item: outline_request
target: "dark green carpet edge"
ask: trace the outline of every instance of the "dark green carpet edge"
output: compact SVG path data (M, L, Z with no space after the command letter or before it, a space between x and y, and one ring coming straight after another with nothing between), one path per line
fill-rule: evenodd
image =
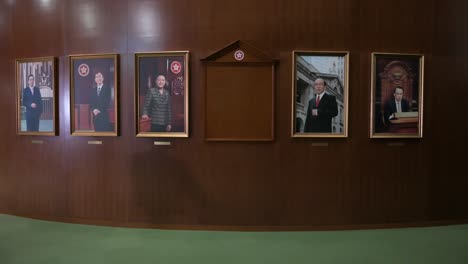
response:
M430 264L435 263L462 264L468 263L468 225L458 225L434 227L416 228L337 231L271 232L181 231L109 227L62 223L37 220L8 215L0 214L0 264L35 263L53 264L58 263L178 263L270 263L393 263Z

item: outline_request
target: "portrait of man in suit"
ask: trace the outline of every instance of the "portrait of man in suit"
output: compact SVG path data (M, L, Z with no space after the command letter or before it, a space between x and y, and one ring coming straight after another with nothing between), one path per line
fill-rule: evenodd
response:
M56 135L56 106L55 97L56 93L55 84L55 74L56 70L54 57L43 57L39 58L30 58L16 59L16 82L17 104L17 135L35 135L52 136Z
M94 130L98 132L113 131L109 121L109 116L107 111L109 107L111 100L111 91L110 87L104 84L104 78L102 72L95 72L95 90L91 93L90 104L90 109L92 113L93 117Z
M419 54L410 54L380 53L376 52L372 54L372 76L373 76L371 97L371 104L370 137L375 138L406 138L418 138L422 137L423 78L424 64L424 57Z
M72 75L70 79L71 98L71 131L72 135L88 136L117 136L118 128L118 113L117 109L118 103L118 58L117 54L98 54L94 55L70 55L70 65Z
M384 116L386 120L390 120L395 118L395 113L408 112L410 109L408 101L403 98L403 94L404 92L403 88L399 87L396 87L393 94L393 99L389 100L385 105L384 110Z
M23 105L26 109L26 123L27 131L39 131L39 127L40 117L43 111L42 97L41 96L40 90L35 84L35 79L34 75L28 75L28 86L23 89Z
M293 95L292 128L292 137L347 137L348 95L348 60L349 52L299 51L293 51L294 64Z
M314 82L314 88L315 96L309 101L304 129L304 132L328 133L332 133L332 118L338 115L338 108L335 96L326 93L326 85L325 81L321 78L317 78Z

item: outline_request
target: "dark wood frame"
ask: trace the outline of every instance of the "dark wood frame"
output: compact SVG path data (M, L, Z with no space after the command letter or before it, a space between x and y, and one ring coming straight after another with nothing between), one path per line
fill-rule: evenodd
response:
M207 95L208 67L218 66L216 67L231 66L237 67L248 66L254 66L263 67L267 66L271 67L271 84L272 82L271 93L271 134L269 137L257 138L247 138L235 137L231 138L219 137L214 138L205 136L205 141L273 141L275 132L275 91L276 87L275 78L275 69L278 59L274 59L268 54L245 42L239 40L230 44L224 48L212 54L201 60L205 67L205 83L204 87L205 91L205 95L203 99L204 111L204 124L205 134L206 136L207 126ZM219 61L217 60L234 51L240 49L258 59L255 61Z

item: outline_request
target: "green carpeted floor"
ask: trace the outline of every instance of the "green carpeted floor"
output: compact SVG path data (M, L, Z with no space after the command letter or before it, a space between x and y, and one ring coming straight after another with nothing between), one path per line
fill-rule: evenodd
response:
M270 264L283 263L356 263L363 264L368 263L377 264L381 263L442 264L468 264L468 225L442 227L352 231L294 232L239 232L199 231L179 231L102 227L59 223L35 220L0 214L0 264L33 263L53 264L58 263L74 264L109 263L124 263L129 264L160 263L164 264L179 263L227 264L234 263L266 263Z

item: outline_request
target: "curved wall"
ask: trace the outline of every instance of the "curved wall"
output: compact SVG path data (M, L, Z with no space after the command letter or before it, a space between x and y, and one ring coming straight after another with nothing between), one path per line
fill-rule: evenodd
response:
M227 226L235 225L253 228L267 226L271 229L283 227L306 226L312 228L326 225L345 226L436 221L462 221L468 218L468 187L465 150L467 146L465 100L468 96L467 81L468 35L466 14L467 5L464 1L408 0L384 1L362 0L333 1L327 0L227 0L223 1L207 0L149 0L13 1L5 0L0 2L0 118L2 122L0 152L0 212L35 217L87 223L98 223L122 225ZM204 72L200 59L238 39L247 41L280 59L276 72L275 142L204 142L203 122ZM291 110L291 50L350 50L349 138L344 139L294 139L290 138ZM190 91L190 138L173 140L171 146L153 146L154 139L134 137L134 52L189 49L191 62ZM373 51L425 54L424 138L419 140L369 139L370 55ZM71 137L69 129L69 79L68 54L120 53L120 136L113 138ZM59 74L59 137L15 136L14 59L39 56L58 56ZM88 145L87 140L102 140L103 145ZM30 144L32 139L45 140L43 145ZM328 147L316 147L312 143L328 143ZM321 164L313 169L309 164Z

